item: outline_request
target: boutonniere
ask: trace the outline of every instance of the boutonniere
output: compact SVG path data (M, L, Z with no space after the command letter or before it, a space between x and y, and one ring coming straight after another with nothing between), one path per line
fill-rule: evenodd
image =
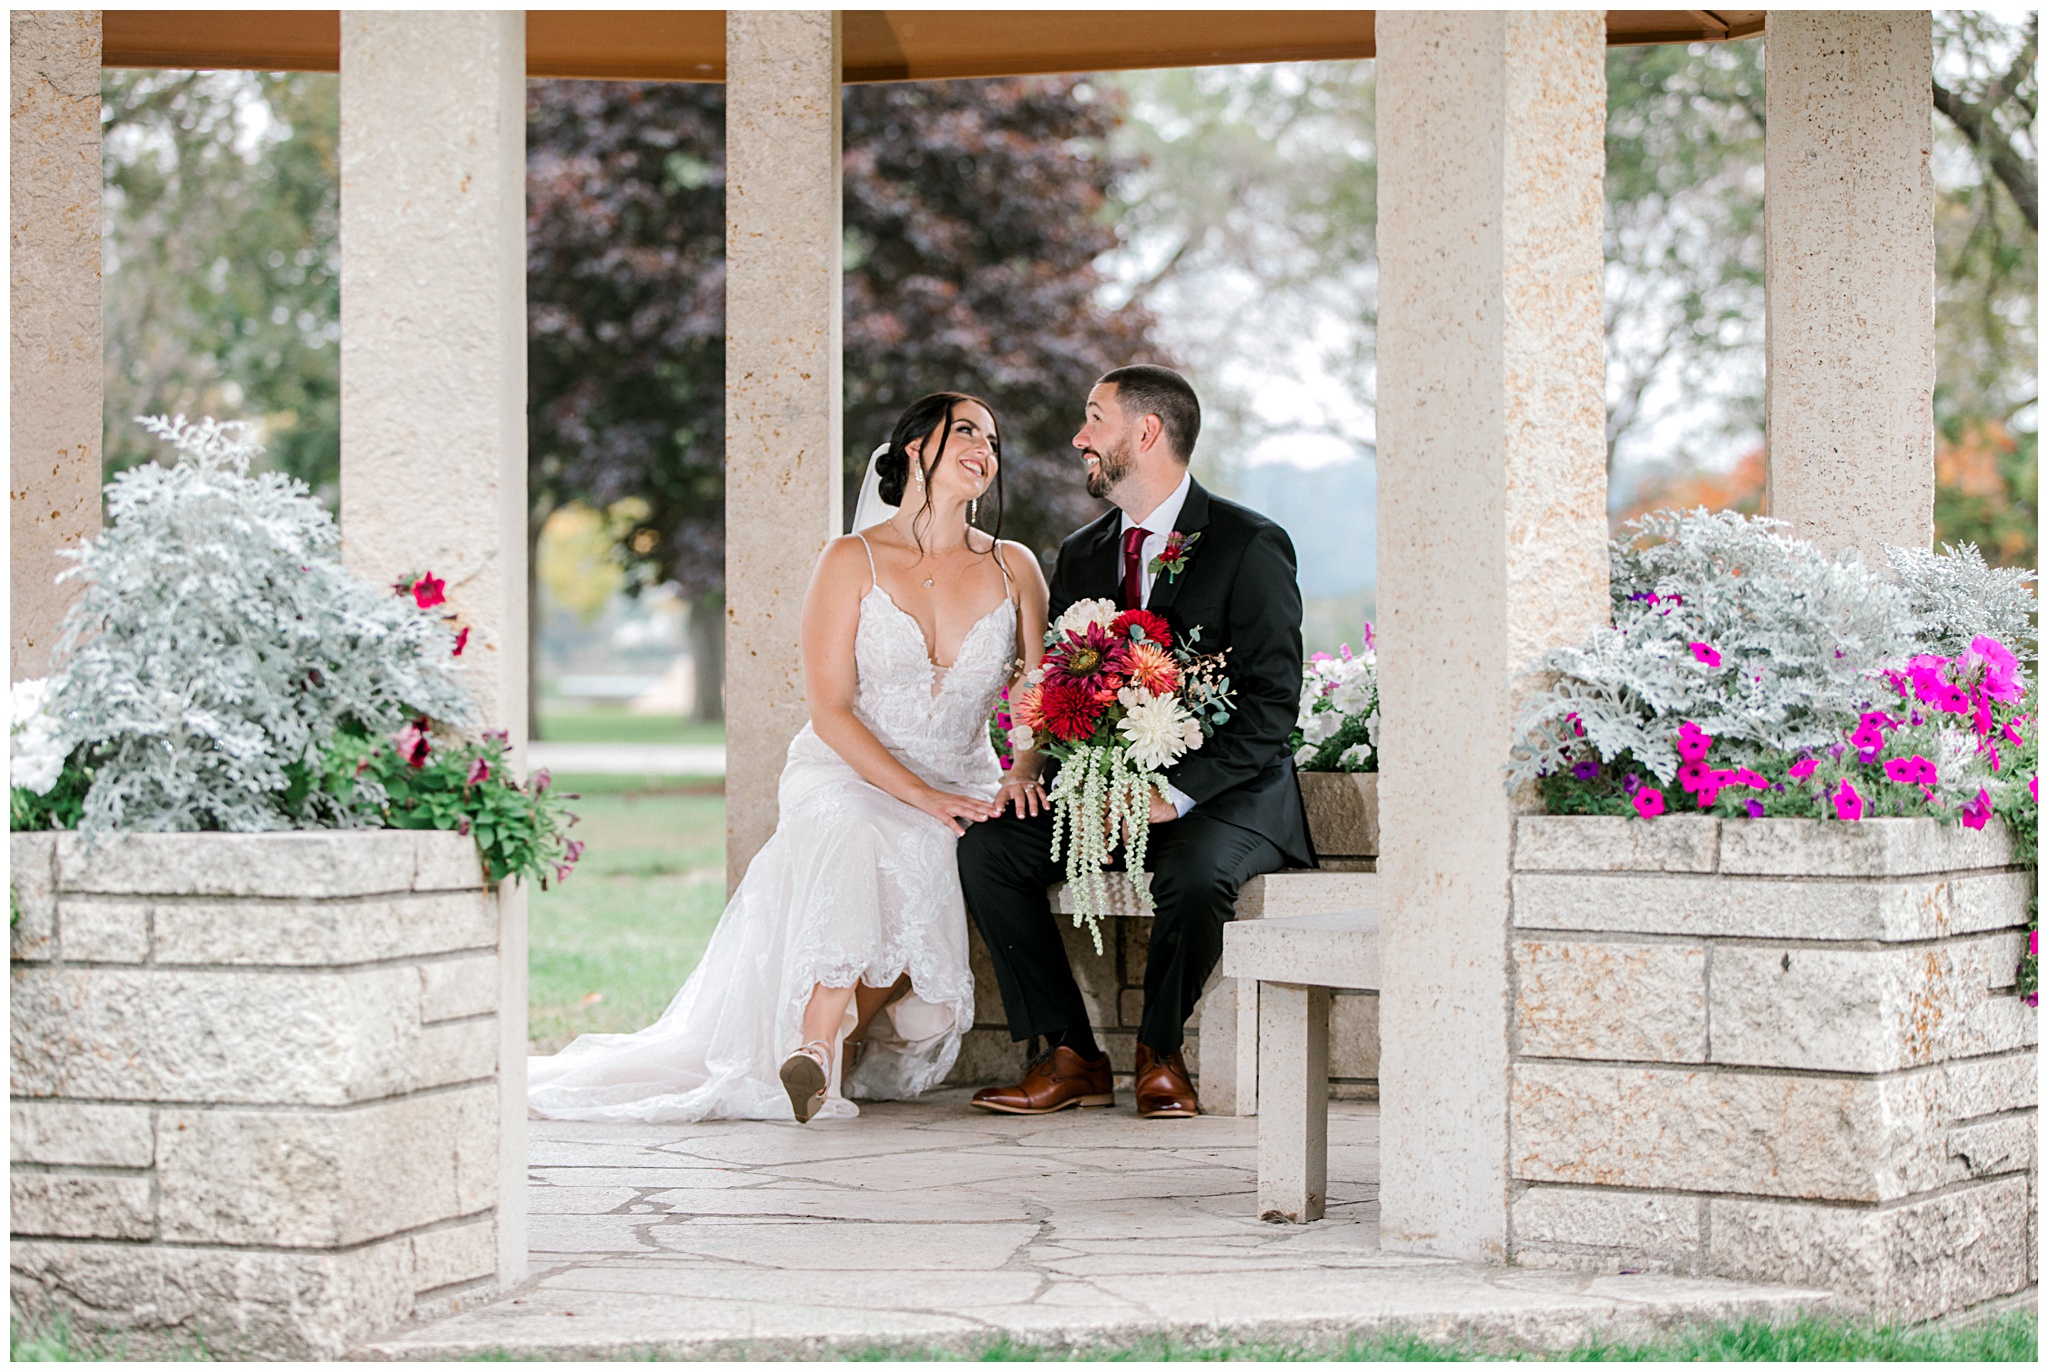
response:
M1152 559L1148 565L1148 572L1155 578L1163 574L1169 582L1175 581L1185 567L1192 550L1201 537L1200 532L1186 534L1176 531L1170 534L1160 555Z

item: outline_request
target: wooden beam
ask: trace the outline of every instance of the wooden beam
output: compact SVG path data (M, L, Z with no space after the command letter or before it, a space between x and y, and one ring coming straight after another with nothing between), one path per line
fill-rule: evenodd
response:
M894 81L1372 57L1373 11L1219 10L1185 13L1146 11L912 11L847 11L845 23L845 79L850 82Z
M1375 51L1373 10L1044 11L848 11L844 12L843 73L848 82L936 79L1372 57ZM336 71L339 65L339 11L300 10L104 10L103 66ZM527 19L528 74L535 77L701 81L724 80L724 11L698 10L528 10ZM1764 11L1608 11L1607 40L1610 46L1740 39L1762 32Z

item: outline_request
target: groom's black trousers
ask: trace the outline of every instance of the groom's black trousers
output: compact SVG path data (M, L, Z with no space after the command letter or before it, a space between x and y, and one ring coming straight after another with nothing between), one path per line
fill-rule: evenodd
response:
M1238 889L1253 875L1279 869L1286 862L1280 850L1258 834L1196 811L1151 828L1146 865L1154 874L1151 891L1155 908L1147 959L1139 1041L1163 1056L1181 1048L1185 1026L1222 951L1223 925L1232 918ZM1048 887L1064 878L1064 865L1051 857L1052 818L1048 812L1029 818L1006 817L970 825L957 850L965 900L993 960L1013 1040L1088 1027L1088 1015L1048 898Z

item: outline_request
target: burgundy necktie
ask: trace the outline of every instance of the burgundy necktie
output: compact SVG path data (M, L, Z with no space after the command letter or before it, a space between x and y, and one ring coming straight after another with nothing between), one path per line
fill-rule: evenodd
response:
M1150 532L1142 527L1134 527L1125 532L1123 548L1124 576L1123 581L1125 609L1143 609L1143 578L1142 547Z

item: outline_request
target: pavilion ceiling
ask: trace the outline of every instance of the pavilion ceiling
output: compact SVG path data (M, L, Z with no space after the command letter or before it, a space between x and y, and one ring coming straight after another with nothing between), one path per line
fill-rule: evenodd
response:
M876 11L844 10L844 69L849 83L1367 57L1375 55L1373 10L1175 11L980 10ZM220 68L335 71L339 64L339 11L104 10L103 64L110 67ZM723 10L528 11L528 70L530 76L721 82L725 74ZM1609 46L1746 38L1763 31L1764 11L1607 11Z

